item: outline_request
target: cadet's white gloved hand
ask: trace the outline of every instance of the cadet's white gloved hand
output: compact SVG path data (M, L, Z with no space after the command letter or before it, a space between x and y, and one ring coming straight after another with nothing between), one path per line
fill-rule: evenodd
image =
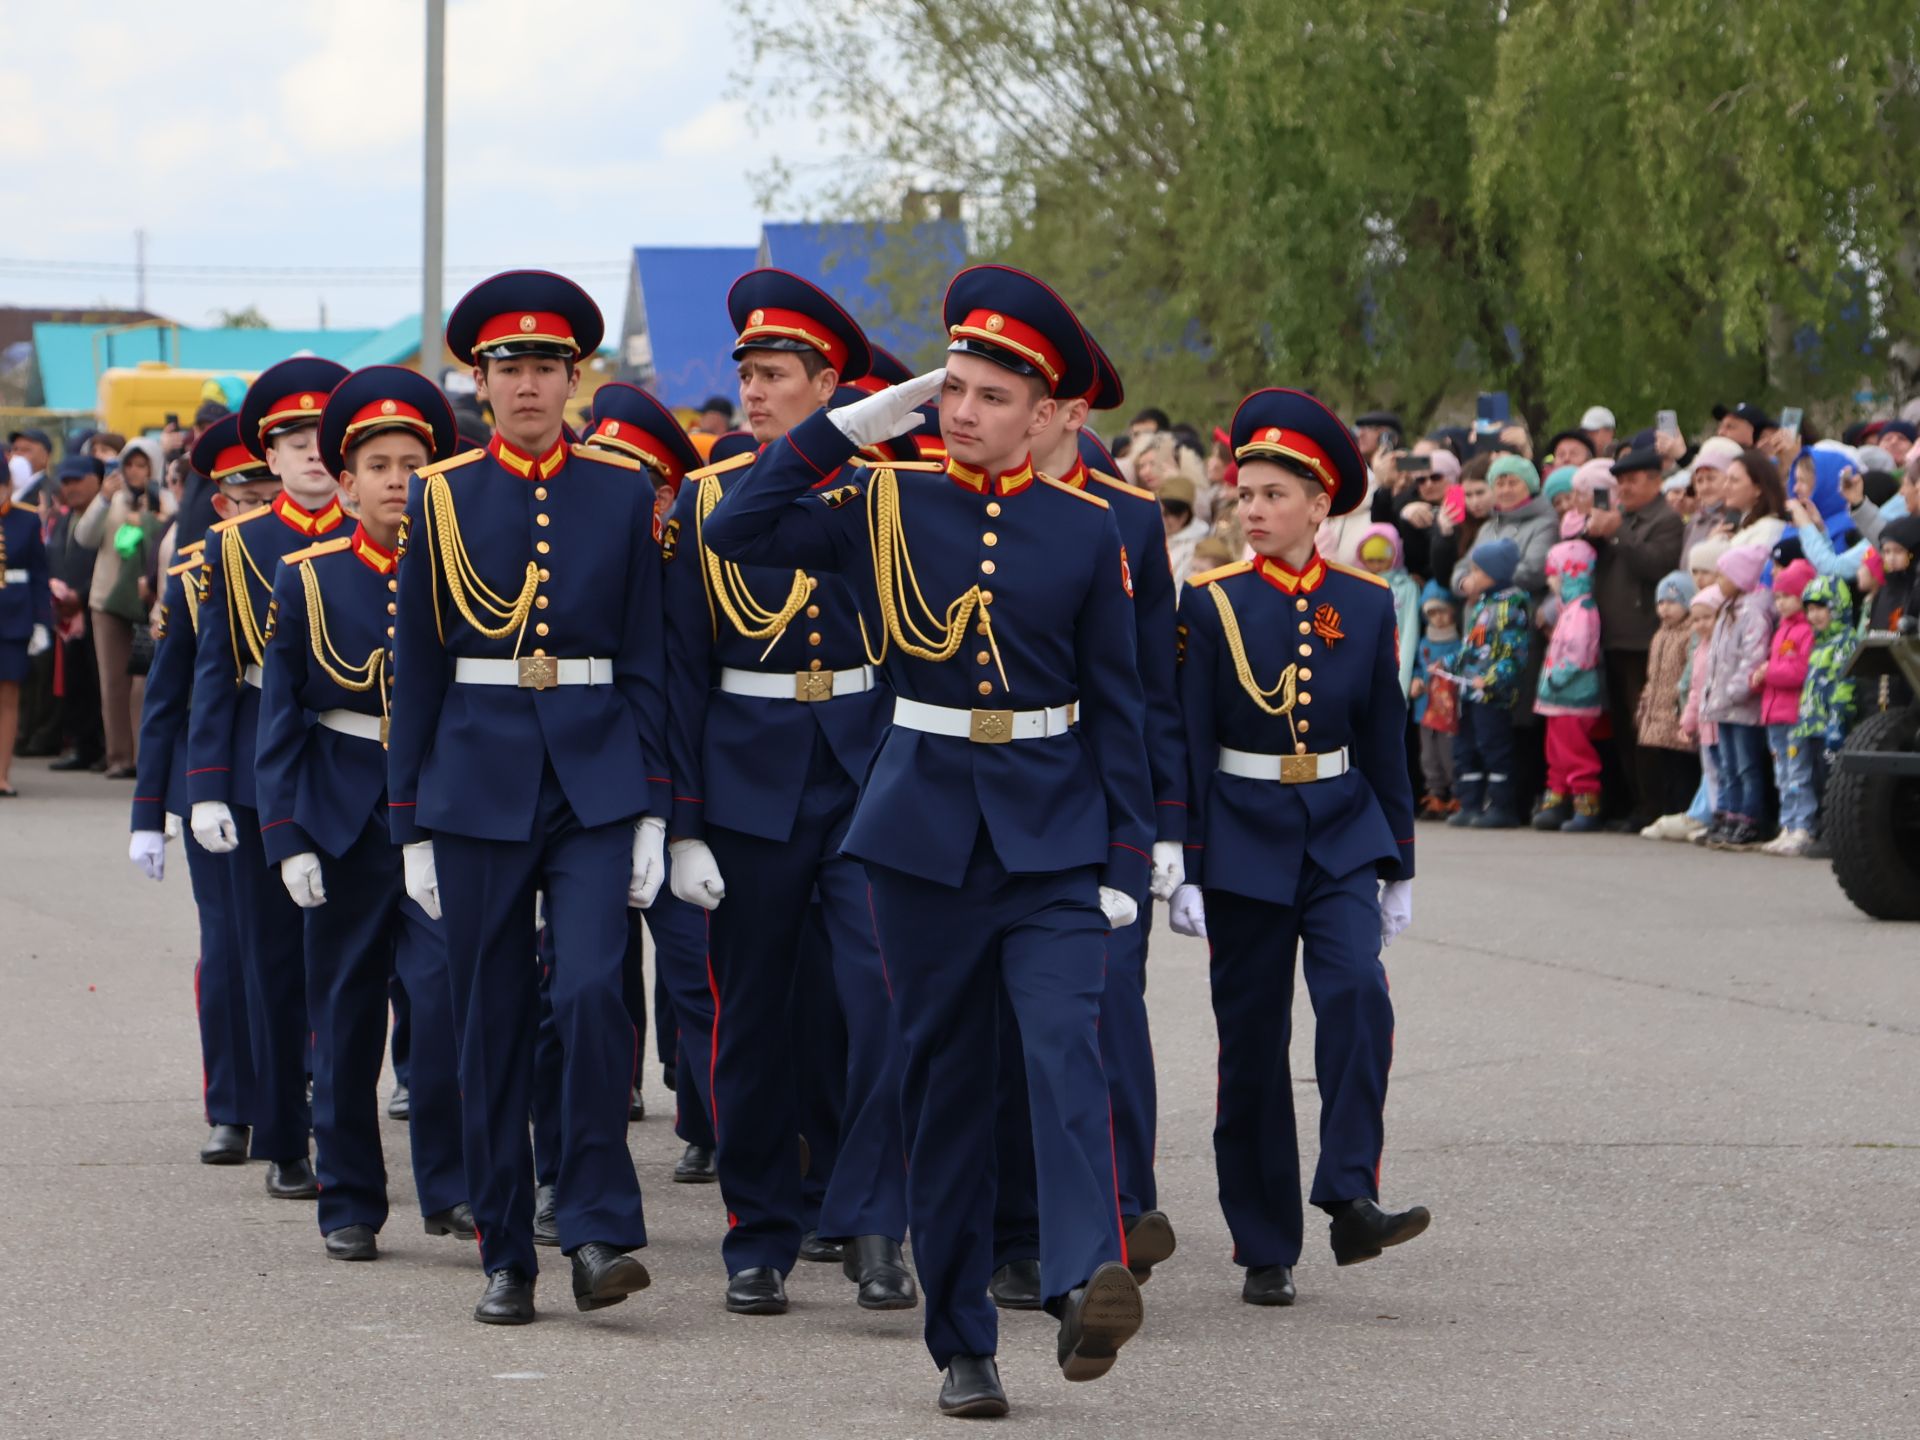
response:
M164 824L164 836L169 841L180 839L182 832L181 818L169 812L165 817Z
M632 870L628 900L629 907L645 909L651 906L659 892L665 868L665 821L649 814L636 822L632 855Z
M166 837L162 831L136 830L131 835L128 855L129 861L141 868L150 880L158 882L164 880Z
M1156 841L1152 847L1152 872L1150 887L1151 897L1166 901L1185 881L1183 846L1177 841Z
M431 840L409 843L402 847L405 892L433 921L441 918L441 906L434 852Z
M1136 902L1125 893L1102 885L1099 889L1099 905L1111 929L1118 930L1135 923L1138 918L1138 907Z
M283 859L279 867L283 884L296 905L303 909L316 908L326 902L320 858L312 852L303 852Z
M1383 950L1408 928L1412 919L1411 880L1382 882L1380 893L1381 925L1381 943Z
M726 888L715 859L706 843L699 839L685 839L670 843L668 850L672 858L669 876L670 891L681 900L710 911L716 908L725 897Z
M35 624L32 628L26 653L31 657L38 656L51 648L51 635L45 624Z
M946 375L943 367L890 387L850 405L828 412L830 421L857 446L862 448L887 441L919 429L925 420L915 412L940 392Z
M237 828L226 802L212 801L193 802L190 813L189 823L193 836L202 847L211 853L224 854L232 852L238 845Z
M1169 912L1170 927L1175 933L1203 939L1207 937L1203 892L1199 886L1182 884L1171 897Z

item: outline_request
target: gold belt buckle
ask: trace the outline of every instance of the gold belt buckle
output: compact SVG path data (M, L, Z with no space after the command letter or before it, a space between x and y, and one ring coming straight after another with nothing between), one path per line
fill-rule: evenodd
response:
M795 673L795 700L802 702L816 702L831 699L834 693L834 673L829 671Z
M1282 783L1293 784L1314 782L1319 778L1319 757L1314 754L1281 756L1280 778Z
M972 709L970 713L971 719L969 738L973 743L992 744L1006 744L1012 740L1014 711L1010 710Z
M556 686L558 682L558 663L552 657L540 656L518 657L518 674L517 683L520 688L542 690Z

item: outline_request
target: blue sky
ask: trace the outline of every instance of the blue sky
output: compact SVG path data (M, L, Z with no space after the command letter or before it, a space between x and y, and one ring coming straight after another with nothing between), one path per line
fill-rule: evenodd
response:
M9 197L0 231L0 304L133 304L131 273L24 274L11 262L132 264L135 228L145 228L149 264L216 267L208 281L150 277L147 306L186 323L207 323L213 309L256 305L279 326L334 326L384 326L418 309L417 281L287 283L224 274L219 267L417 267L420 259L424 9L418 0L328 0L303 5L215 0L92 0L80 7L4 0L6 43L0 54L0 140ZM626 255L633 244L753 244L762 217L751 180L772 155L746 103L731 95L744 41L730 11L716 0L448 0L446 305L488 269L574 265L616 326L624 303ZM816 142L788 117L777 142L783 160L817 162Z

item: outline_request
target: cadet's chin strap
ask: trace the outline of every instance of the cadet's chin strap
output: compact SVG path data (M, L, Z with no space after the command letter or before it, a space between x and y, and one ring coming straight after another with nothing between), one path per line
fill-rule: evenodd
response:
M943 618L936 617L918 584L906 542L897 479L891 467L872 470L868 498L868 524L878 599L885 628L877 655L861 616L861 633L869 662L877 666L883 662L890 642L910 657L937 663L951 660L965 641L968 626L977 611L1003 687L1011 689L992 624L991 609L978 582L950 603Z
M431 533L427 550L436 580L443 569L448 593L462 617L481 637L497 640L514 635L514 654L517 658L539 580L539 567L529 559L519 596L509 605L483 582L465 550L449 485L444 474L436 474L428 480L425 499ZM504 622L497 626L485 625L474 611L475 603ZM437 602L434 607L437 629L444 646L444 625Z
M718 505L723 493L718 474L708 473L700 479L696 497L696 543L709 610L712 633L717 640L719 612L724 612L729 622L744 639L769 641L761 659L772 649L791 622L806 604L810 591L806 571L796 568L788 596L778 610L769 609L758 601L749 588L738 564L722 560L707 549L704 542L704 521Z
M1296 699L1297 664L1287 664L1273 687L1261 689L1255 681L1235 612L1222 586L1216 583L1206 587L1219 613L1223 635L1235 667L1237 678L1243 690L1265 714L1288 719L1291 743L1298 744L1293 718ZM1279 704L1272 703L1275 696L1279 696Z

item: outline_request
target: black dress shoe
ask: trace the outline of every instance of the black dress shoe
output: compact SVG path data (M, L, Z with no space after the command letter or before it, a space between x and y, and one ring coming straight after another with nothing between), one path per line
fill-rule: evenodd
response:
M843 1242L821 1238L816 1230L808 1230L803 1236L797 1258L812 1263L843 1264L846 1258L846 1249Z
M714 1153L711 1148L689 1143L685 1148L672 1173L674 1183L691 1184L709 1184L718 1182Z
M644 1099L640 1088L636 1083L630 1090L629 1122L643 1121L646 1113Z
M246 1163L250 1136L249 1128L242 1125L217 1124L211 1127L209 1136L199 1153L200 1163L212 1165L237 1165Z
M675 1066L663 1064L662 1069L663 1086L670 1093L677 1093L677 1070Z
M324 1237L325 1250L329 1258L346 1261L373 1261L378 1257L375 1231L368 1225L354 1224L327 1233Z
M1008 1310L1034 1311L1042 1308L1042 1297L1040 1291L1040 1268L1038 1260L1020 1260L1004 1265L994 1272L989 1287L989 1294L997 1308Z
M1176 1248L1176 1239L1168 1218L1161 1212L1154 1210L1145 1212L1131 1221L1126 1227L1128 1264L1137 1282L1144 1284L1150 1279L1153 1268L1171 1257Z
M516 1267L510 1266L488 1274L483 1298L474 1309L474 1318L481 1323L501 1325L520 1325L532 1323L535 1319L534 1296L534 1280Z
M423 1217L423 1227L426 1234L432 1236L452 1235L461 1240L473 1240L477 1238L476 1224L469 1203L462 1201L453 1206Z
M386 1109L387 1118L398 1121L410 1120L410 1091L407 1085L396 1082Z
M303 1157L294 1160L269 1162L265 1179L266 1192L272 1198L292 1200L317 1200L319 1192L317 1181L307 1159Z
M650 1285L650 1276L645 1266L628 1254L604 1242L589 1242L577 1248L571 1255L573 1289L577 1307L581 1311L590 1311L620 1303L631 1294L644 1290Z
M859 1286L857 1302L861 1308L880 1311L913 1309L918 1303L917 1288L905 1264L900 1243L886 1235L857 1236L847 1243L843 1274Z
M76 753L54 761L47 768L54 772L72 772L90 770L95 762L93 757L80 755Z
M1294 1305L1297 1293L1292 1277L1291 1266L1271 1265L1248 1268L1243 1286L1242 1298L1245 1303L1264 1306L1289 1306Z
M944 1415L961 1418L1002 1418L1009 1413L1009 1405L998 1374L994 1356L955 1355L950 1362L938 1396L938 1409Z
M1330 1226L1330 1239L1337 1265L1344 1266L1360 1263L1378 1257L1384 1248L1404 1243L1423 1233L1430 1223L1430 1212L1420 1205L1398 1213L1386 1212L1371 1198L1349 1201L1334 1213Z
M774 1267L762 1266L741 1270L730 1275L725 1294L726 1309L731 1313L751 1315L775 1315L787 1313L788 1303L782 1275Z
M1118 1350L1140 1330L1145 1315L1139 1286L1127 1268L1114 1261L1100 1265L1086 1284L1070 1292L1059 1309L1058 1360L1065 1379L1078 1383L1103 1377L1114 1365Z
M556 1187L552 1185L539 1185L536 1189L536 1207L533 1223L532 1244L541 1247L556 1247L560 1244L557 1226L557 1198Z

